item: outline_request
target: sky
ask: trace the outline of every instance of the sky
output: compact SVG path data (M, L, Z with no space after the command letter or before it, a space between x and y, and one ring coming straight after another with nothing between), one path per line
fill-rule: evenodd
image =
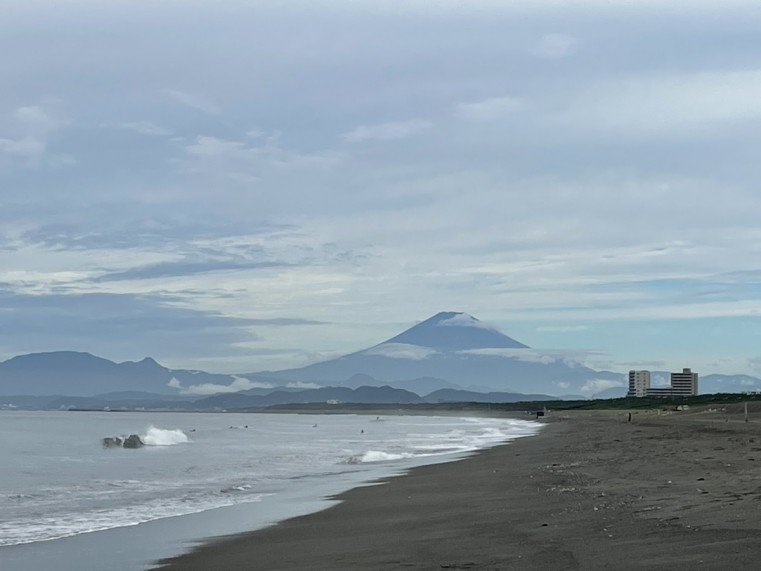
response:
M372 346L441 311L466 311L532 348L569 352L591 367L621 371L635 368L761 374L761 160L761 5L755 1L651 0L388 1L345 0L162 0L3 0L0 45L0 360L24 353L60 350L86 351L118 362L152 356L166 366L224 372L247 372L295 367Z

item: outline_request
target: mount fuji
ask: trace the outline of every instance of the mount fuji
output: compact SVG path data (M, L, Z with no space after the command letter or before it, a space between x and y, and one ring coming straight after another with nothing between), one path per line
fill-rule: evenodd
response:
M265 397L274 402L270 394L276 391L279 400L299 402L312 396L300 393L310 385L319 397L345 399L350 397L325 396L330 387L349 390L352 399L367 398L374 402L387 402L367 388L381 388L387 399L400 399L398 388L415 394L404 398L423 397L432 401L451 400L470 401L542 400L548 395L564 398L576 396L605 398L622 397L626 389L626 377L620 373L594 370L570 358L566 352L533 349L472 316L462 312L441 312L379 344L338 358L295 369L235 375L166 368L150 358L135 362L116 363L87 353L67 351L21 355L0 363L0 407L59 407L59 401L52 402L49 396L62 395L68 399L60 406L123 406L146 407L146 401L159 408L186 407L183 402L218 393L229 393L226 398L235 398L232 393L249 397ZM761 379L744 375L713 375L701 376L701 393L746 391L761 387ZM99 397L98 403L73 401L68 397Z
M466 313L458 312L442 312L375 346L334 359L295 369L260 373L269 377L334 386L386 385L418 392L424 384L427 393L439 389L466 388L482 392L495 391L557 395L580 394L587 395L615 387L624 387L624 376L619 373L596 371L557 353L535 350Z

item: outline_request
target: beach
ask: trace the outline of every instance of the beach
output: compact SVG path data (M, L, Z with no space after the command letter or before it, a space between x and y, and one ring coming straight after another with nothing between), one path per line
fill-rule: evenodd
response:
M476 453L464 460L415 468L408 473L338 495L339 503L319 512L291 519L262 530L210 541L184 555L161 563L159 568L172 571L249 570L526 569L759 569L761 556L761 422L752 415L748 423L737 410L662 413L655 411L633 413L631 420L624 411L549 413L541 433Z

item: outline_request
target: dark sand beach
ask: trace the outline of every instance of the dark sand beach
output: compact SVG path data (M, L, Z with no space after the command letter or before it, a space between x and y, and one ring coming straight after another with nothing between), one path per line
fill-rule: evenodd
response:
M576 569L761 569L761 420L745 423L741 413L694 411L666 414L643 412L632 414L617 412L550 413L541 434L490 449L460 461L417 468L380 485L354 489L339 496L342 502L321 512L295 518L269 528L211 542L187 554L168 561L160 568L175 571L461 569L487 570Z

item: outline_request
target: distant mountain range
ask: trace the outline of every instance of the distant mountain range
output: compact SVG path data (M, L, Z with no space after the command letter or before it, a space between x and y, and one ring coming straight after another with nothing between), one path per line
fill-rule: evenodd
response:
M246 373L236 375L207 373L203 371L166 368L150 358L135 362L116 363L85 353L67 351L21 355L0 363L0 404L37 408L101 408L105 407L182 409L190 407L200 410L267 406L273 404L331 401L385 403L460 401L510 402L556 398L614 398L626 393L625 375L608 371L595 371L559 353L533 349L465 313L442 312L375 346L334 359L295 369ZM714 375L700 377L700 393L749 391L761 389L761 379L745 375Z

